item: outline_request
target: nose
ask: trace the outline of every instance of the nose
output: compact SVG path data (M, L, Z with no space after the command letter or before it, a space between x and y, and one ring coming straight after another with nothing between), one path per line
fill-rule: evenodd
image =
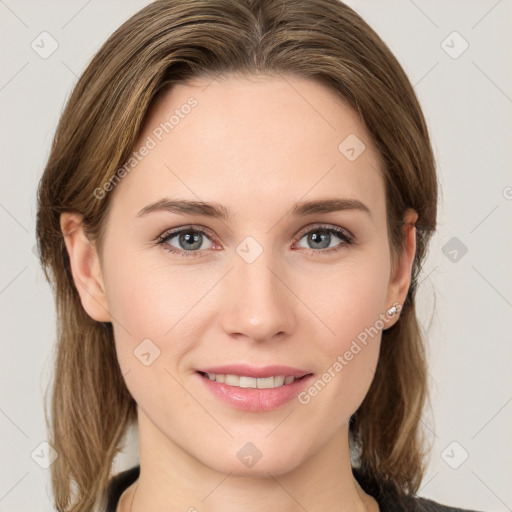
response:
M286 272L272 260L271 251L264 251L255 262L248 263L234 254L234 267L224 280L222 301L223 305L221 321L224 332L231 336L248 339L255 342L261 342L282 339L291 334L295 327L296 321L295 312L297 300L289 288Z

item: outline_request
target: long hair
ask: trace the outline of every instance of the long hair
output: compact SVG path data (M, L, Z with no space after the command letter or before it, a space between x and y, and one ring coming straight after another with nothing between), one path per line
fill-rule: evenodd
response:
M96 54L76 84L62 114L39 187L36 234L42 267L55 295L57 318L57 340L50 417L45 407L49 441L59 455L50 468L56 509L61 512L85 512L98 506L112 473L112 464L128 427L136 420L136 404L127 389L116 357L112 325L92 320L84 310L73 281L60 224L61 212L81 213L87 233L100 247L111 194L99 199L94 191L113 178L131 154L147 113L157 93L195 77L210 78L230 73L246 75L263 73L276 76L293 75L316 80L346 100L362 120L383 162L389 242L393 265L404 246L402 223L404 210L412 207L418 214L412 282L398 322L383 333L379 359L374 379L365 399L348 424L352 447L357 448L359 470L372 482L392 485L404 495L418 491L424 472L424 448L420 420L428 394L425 350L415 309L415 293L428 242L436 226L438 184L429 134L417 97L402 67L379 36L351 8L336 0L156 0L135 14L114 32Z

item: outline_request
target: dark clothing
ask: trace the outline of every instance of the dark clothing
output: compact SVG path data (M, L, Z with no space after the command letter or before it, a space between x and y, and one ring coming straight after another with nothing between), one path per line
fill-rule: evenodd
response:
M428 499L416 496L408 496L402 500L389 487L382 491L372 482L369 482L357 469L353 469L354 475L363 490L377 501L381 512L477 512L472 510L449 507ZM112 478L107 490L108 502L105 512L116 512L116 508L121 495L139 476L140 466L136 466L132 468L122 472Z

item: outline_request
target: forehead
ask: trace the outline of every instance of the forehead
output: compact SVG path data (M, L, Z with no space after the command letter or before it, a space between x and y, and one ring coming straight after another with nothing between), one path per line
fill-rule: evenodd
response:
M149 203L164 197L176 197L217 202L243 210L263 204L270 210L274 207L288 207L298 201L321 196L356 198L383 214L385 199L378 155L363 124L346 102L327 87L313 80L288 75L284 76L255 76L247 77L225 76L216 80L196 79L185 84L178 84L157 98L149 111L134 150L139 154L131 159L133 164L126 176L116 188L116 195L124 195L124 208L138 211Z

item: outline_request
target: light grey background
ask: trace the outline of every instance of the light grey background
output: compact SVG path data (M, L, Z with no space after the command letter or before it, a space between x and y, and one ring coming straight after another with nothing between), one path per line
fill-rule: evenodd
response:
M512 69L510 65L512 34L512 2L508 0L364 0L352 0L347 2L369 22L389 45L408 73L421 101L432 135L442 189L439 210L439 225L424 269L419 294L420 320L428 334L433 416L424 415L423 426L434 441L426 477L418 494L452 506L489 511L512 511L512 388L510 366L512 359L512 166ZM0 220L2 243L0 267L1 363L0 429L1 433L0 512L51 511L49 470L40 467L48 457L42 398L51 374L55 334L53 298L34 254L35 194L59 115L75 81L91 57L113 30L148 1L144 0L78 0L56 1L0 0L0 68L1 154ZM137 463L136 430L128 438L129 449L115 461L117 472ZM34 40L41 52L50 50L53 38L59 47L45 59L30 47ZM52 36L39 36L44 30Z

